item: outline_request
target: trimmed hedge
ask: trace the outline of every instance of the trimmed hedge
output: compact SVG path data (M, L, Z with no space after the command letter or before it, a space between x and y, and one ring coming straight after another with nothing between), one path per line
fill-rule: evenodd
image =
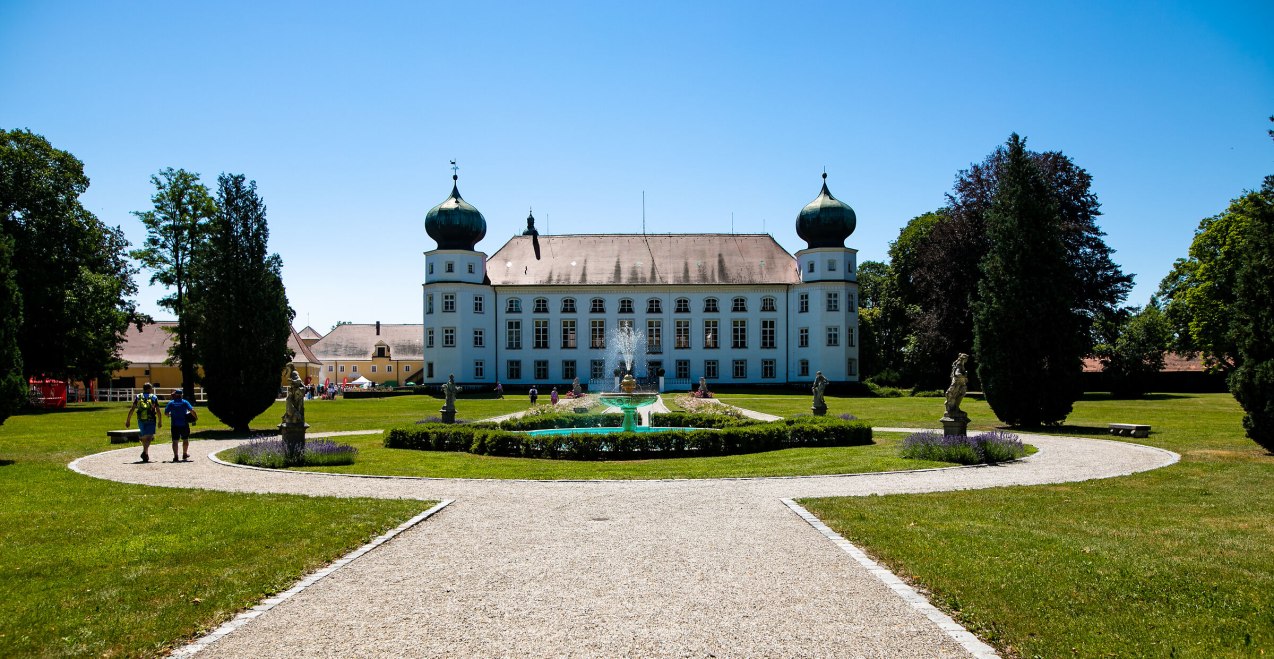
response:
M616 433L589 435L547 435L535 436L505 429L445 424L419 424L386 430L384 445L388 448L443 451L466 451L474 454L513 457L584 460L681 457L741 454L797 447L867 445L873 443L871 427L867 424L836 419L803 418L764 423L748 423L717 429L679 430L639 433ZM556 415L541 415L537 420Z

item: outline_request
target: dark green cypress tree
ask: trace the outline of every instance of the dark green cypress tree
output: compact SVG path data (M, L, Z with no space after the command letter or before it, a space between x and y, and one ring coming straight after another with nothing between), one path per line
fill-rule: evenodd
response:
M1012 426L1032 426L1062 422L1070 412L1080 390L1079 377L1085 345L1082 324L1075 310L1073 271L1068 267L1066 248L1062 240L1059 206L1038 166L1028 157L1024 140L1014 133L1007 143L1005 166L987 218L987 238L991 246L980 264L981 275L974 310L974 348L978 375L988 403L999 419Z
M0 425L15 412L22 403L27 393L27 386L23 376L23 365L18 343L18 337L22 320L22 302L13 264L14 241L0 232Z
M289 306L281 278L281 258L268 252L268 229L265 204L256 191L256 181L245 183L245 176L223 174L218 178L217 210L209 226L209 240L196 256L192 300L197 313L196 340L199 360L204 370L203 382L208 399L207 410L236 431L248 432L250 421L271 406L278 394L283 370L292 358L287 345L294 313Z
M1238 354L1238 366L1228 378L1231 391L1246 413L1242 422L1248 436L1265 449L1274 452L1274 177L1268 177L1261 191L1248 194L1241 202L1250 221L1240 250L1241 260L1236 274L1234 316L1231 327Z

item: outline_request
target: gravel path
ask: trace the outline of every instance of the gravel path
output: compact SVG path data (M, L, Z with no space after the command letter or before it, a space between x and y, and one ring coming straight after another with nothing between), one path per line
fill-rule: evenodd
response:
M1123 475L1169 465L1179 457L1167 451L1123 442L1024 435L1040 452L1019 462L1000 466L820 477L713 480L549 482L445 479L367 478L244 469L217 464L207 457L239 440L192 442L192 463L137 465L135 446L80 458L71 467L93 477L160 486L319 495L458 500L437 515L319 582L209 647L199 657L326 656L546 656L815 656L922 657L969 656L960 645L787 508L780 498L922 492L1075 481Z

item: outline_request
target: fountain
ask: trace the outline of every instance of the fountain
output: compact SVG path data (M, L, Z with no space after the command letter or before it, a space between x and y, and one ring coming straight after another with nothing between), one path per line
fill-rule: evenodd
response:
M599 398L607 404L619 408L624 414L621 431L637 432L637 409L653 404L658 398L658 393L635 393L636 381L629 372L624 377L621 383L621 392L600 393Z

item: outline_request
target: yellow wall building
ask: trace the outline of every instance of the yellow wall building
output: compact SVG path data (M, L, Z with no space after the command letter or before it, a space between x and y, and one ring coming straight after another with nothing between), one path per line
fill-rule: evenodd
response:
M423 363L422 325L417 324L347 324L338 326L326 335L314 342L310 350L321 365L321 375L318 380L322 384L330 383L338 385L352 383L361 377L378 385L393 382L401 385L419 379Z

